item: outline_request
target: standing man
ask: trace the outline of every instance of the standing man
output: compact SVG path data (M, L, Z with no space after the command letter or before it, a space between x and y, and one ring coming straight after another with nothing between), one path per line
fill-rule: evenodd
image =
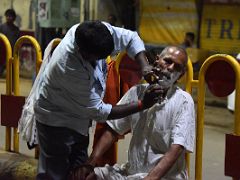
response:
M13 50L15 43L20 36L20 31L18 27L14 24L14 22L16 18L16 14L14 10L15 9L7 9L5 12L6 22L1 25L0 26L0 33L3 33L8 39L11 45L12 49ZM2 74L5 69L6 63L7 62L1 62L0 67L0 74Z
M195 34L192 32L186 32L185 35L184 40L182 44L179 46L185 49L188 48L195 48L196 47L194 43L195 38Z
M14 24L16 18L16 14L14 10L15 9L7 9L5 12L6 22L1 25L0 26L0 33L3 33L9 40L12 48L13 50L13 48L15 44L15 43L20 36L20 31L18 27Z
M112 107L110 104L105 104L102 100L106 86L105 82L107 74L107 66L105 58L112 53L117 53L124 50L139 63L142 68L143 75L150 74L151 68L148 64L145 54L145 50L144 45L137 33L121 28L111 26L110 24L98 21L87 21L80 24L74 25L68 32L54 51L49 62L41 76L40 88L38 89L39 93L39 97L34 106L34 114L36 117L36 121L40 151L38 173L37 179L45 179L47 178L57 180L66 179L70 171L74 168L84 163L88 157L87 153L89 141L89 130L92 120L99 122L104 122L108 119L112 119L121 118L140 111L150 107L156 102L159 91L159 87L153 87L149 88L144 97L131 103Z
M107 121L109 128L103 135L96 146L86 164L73 172L72 179L86 179L90 180L94 179L103 180L137 180L141 179L148 180L159 180L180 179L184 180L188 179L187 169L185 159L186 152L193 152L195 137L195 120L194 103L191 96L175 85L176 81L184 74L188 58L184 49L175 46L171 46L164 49L162 53L158 55L154 66L154 70L159 79L156 79L155 83L162 87L163 91L158 102L150 108L138 113L113 121ZM122 166L116 165L112 166L98 167L93 169L98 158L110 147L112 143L116 141L119 134L121 135L129 131L133 132L128 152L128 163ZM141 84L131 88L123 97L118 104L123 104L135 101L143 96L149 84Z

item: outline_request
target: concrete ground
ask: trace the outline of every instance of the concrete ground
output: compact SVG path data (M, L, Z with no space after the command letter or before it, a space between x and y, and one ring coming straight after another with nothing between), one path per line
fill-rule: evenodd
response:
M225 134L233 132L233 125L234 115L226 109L226 98L221 99L213 97L207 90L206 100L205 115L204 137L203 156L203 180L227 180L232 178L224 176L224 165L225 143ZM14 158L16 159L15 163L19 162L23 163L25 168L29 168L31 165L36 166L36 161L26 160L27 159L34 156L34 152L27 149L26 143L20 140L20 153L26 155L22 158L20 158L14 154L3 155L2 151L0 151L0 165L10 160L8 159ZM128 144L130 139L131 135L127 135L124 140L119 140L118 163L122 163L126 162ZM27 79L21 79L20 86L20 95L27 96L30 90L31 86L31 80ZM5 141L5 128L1 126L0 129L0 149L3 150ZM194 154L191 155L191 160L190 179L194 179ZM5 94L6 91L5 86L5 79L0 79L0 90L1 94ZM194 99L196 99L196 93L193 93ZM90 130L91 136L92 137L93 130ZM91 146L90 144L89 153L91 150ZM25 179L31 179L29 178L22 178ZM20 171L24 171L22 168ZM1 168L0 171L1 174Z

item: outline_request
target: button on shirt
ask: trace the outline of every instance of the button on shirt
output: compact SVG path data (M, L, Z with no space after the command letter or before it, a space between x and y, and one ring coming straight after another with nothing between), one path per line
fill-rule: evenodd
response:
M67 127L76 131L84 135L88 135L88 128L93 120L100 122L106 121L112 107L110 104L106 104L102 101L105 91L107 72L107 65L105 59L96 60L96 66L94 69L88 61L84 60L78 50L74 37L75 31L78 25L78 24L72 27L67 33L61 42L54 51L50 60L50 61L42 75L42 79L39 97L34 107L37 121L47 125L59 127ZM142 41L136 32L130 31L122 28L114 27L107 23L103 22L113 36L114 44L114 49L113 53L117 53L126 50L130 57L134 58L137 53L145 50L144 45Z

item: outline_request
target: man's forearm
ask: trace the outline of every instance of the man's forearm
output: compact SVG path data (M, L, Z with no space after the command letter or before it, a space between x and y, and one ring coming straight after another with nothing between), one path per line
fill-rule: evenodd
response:
M173 165L176 161L182 152L184 148L180 145L178 145L172 144L168 152L166 153L165 154L158 164L154 167L144 179L145 180L151 179L152 180L157 180L162 178L168 171Z
M107 119L110 120L122 118L135 113L140 111L144 109L142 102L142 101L139 100L139 101L128 104L120 105L113 106L111 111Z
M103 156L104 153L110 148L112 144L118 140L118 134L115 132L109 127L108 127L101 137L100 139L94 148L93 151L90 156L86 164L91 164L89 165L95 166L98 159Z
M147 59L145 51L143 51L139 52L138 54L136 54L135 58L136 62L141 66L142 70L144 67L149 65L148 59Z
M107 119L110 120L123 118L127 116L151 107L152 106L159 100L159 95L160 97L163 92L163 90L160 86L156 85L150 85L146 90L144 94L144 96L142 100L138 100L138 101L127 104L117 105L112 107L111 111Z
M150 65L146 55L145 51L141 51L143 52L139 52L135 57L136 62L138 62L139 66L140 64L141 70L142 75L147 82L151 84L153 83L151 83L152 81L152 77L154 77L155 76L152 70L152 66Z

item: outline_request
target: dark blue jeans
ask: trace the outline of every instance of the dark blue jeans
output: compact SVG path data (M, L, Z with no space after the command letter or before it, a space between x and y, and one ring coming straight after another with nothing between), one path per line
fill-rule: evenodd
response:
M88 153L87 153L89 142L89 136L85 136L78 133L68 128L62 127L58 127L48 126L37 122L37 128L39 143L40 151L38 167L38 171L37 180L44 180L48 179L55 180L62 180L66 179L70 171L76 167L85 163L88 157Z

